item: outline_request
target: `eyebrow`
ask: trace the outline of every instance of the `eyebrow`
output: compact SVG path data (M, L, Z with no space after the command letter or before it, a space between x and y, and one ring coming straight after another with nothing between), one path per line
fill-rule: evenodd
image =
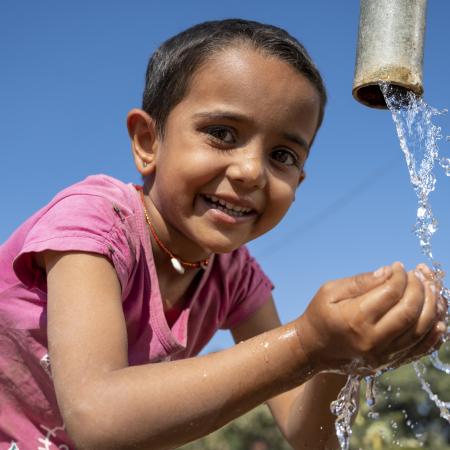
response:
M198 118L213 119L211 120L218 119L226 119L240 121L249 121L248 117L242 114L228 111L214 111L210 112L201 112L194 114L193 118Z
M221 119L250 122L250 120L247 116L239 113L228 111L222 111L218 111L204 112L195 113L193 117L197 119L207 119L214 120ZM283 138L292 142L296 144L305 149L309 156L310 148L306 140L297 134L285 132L283 134Z
M304 139L300 136L296 134L290 133L283 133L283 137L288 140L297 144L305 149L309 156L310 148L308 144L305 139Z

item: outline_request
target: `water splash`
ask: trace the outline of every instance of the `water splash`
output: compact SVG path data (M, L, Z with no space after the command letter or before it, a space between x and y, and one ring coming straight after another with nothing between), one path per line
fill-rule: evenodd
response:
M401 148L404 154L411 182L418 198L417 218L413 230L418 239L423 254L428 258L435 276L441 286L441 295L447 302L448 307L450 299L450 290L444 286L445 273L440 263L435 260L433 253L431 239L438 229L438 223L433 213L429 199L430 194L435 190L436 182L436 177L433 171L436 163L442 168L446 176L450 176L450 158L440 156L439 152L438 141L442 139L441 128L433 123L433 117L445 114L448 110L439 110L430 106L421 98L410 91L400 91L387 83L381 83L380 88L385 98L386 103L392 114ZM444 402L433 392L430 385L426 380L426 366L421 362L417 361L413 365L422 387L439 409L442 417L450 422L450 402ZM442 362L436 351L430 357L431 364L438 370L450 375L450 364ZM447 327L449 320L449 309L447 308Z
M429 383L425 380L426 372L426 366L420 361L416 361L413 365L414 369L423 389L428 395L429 397L436 405L439 408L441 417L450 422L450 402L446 402L442 400L433 392L431 387Z
M399 90L387 83L380 83L380 88L385 98L386 104L391 111L412 184L418 198L417 218L413 230L418 239L422 252L429 260L435 276L441 286L441 294L449 306L450 290L444 286L445 274L440 263L435 260L433 255L431 239L438 229L438 222L433 214L429 199L429 195L435 190L436 178L433 169L437 163L443 170L446 176L450 176L450 157L440 157L437 142L442 139L441 128L432 123L432 117L446 114L448 110L438 110L430 106L412 92L403 90ZM336 401L331 403L331 412L336 415L335 428L341 450L348 450L351 434L351 420L357 409L355 399L359 389L360 376L350 374ZM413 365L422 387L439 409L442 417L450 422L450 402L444 402L433 392L431 386L426 380L426 366L421 362L417 361ZM376 377L366 377L366 400L370 408L375 404L375 396L374 389ZM444 363L439 357L438 353L434 352L430 357L431 364L438 370L450 375L450 364ZM448 307L446 321L448 327L449 319L449 309ZM445 139L450 142L450 135ZM447 337L449 336L450 328L448 328Z
M432 248L431 239L438 229L438 223L433 213L429 199L430 194L435 190L436 178L433 168L437 162L449 177L450 175L450 158L440 157L439 153L438 142L442 137L441 128L432 123L432 117L445 114L448 110L438 110L425 103L423 99L417 96L411 91L399 91L387 83L381 83L380 87L393 117L400 143L400 147L404 154L411 182L418 198L417 218L413 230L418 239L423 254L429 259L436 277L442 285L442 293L448 301L450 292L444 285L444 274L441 264L434 259Z
M366 385L366 393L365 391L366 402L369 407L370 410L372 410L376 400L375 397L375 377L371 376L367 376L365 379Z
M336 435L340 444L341 450L348 450L349 448L350 438L352 433L351 424L351 420L357 409L357 401L361 377L357 375L350 375L347 379L345 386L341 390L336 400L331 403L330 409L332 414L336 416L335 425Z

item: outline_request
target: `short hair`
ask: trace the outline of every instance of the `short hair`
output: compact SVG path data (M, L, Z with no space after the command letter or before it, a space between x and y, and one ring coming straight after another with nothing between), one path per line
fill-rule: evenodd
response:
M242 19L227 19L223 20L203 22L187 29L167 40L154 52L149 61L146 73L145 85L142 108L146 112L155 120L158 133L162 136L169 113L185 96L191 80L197 69L209 58L229 47L245 44L250 44L255 50L259 50L270 56L274 56L288 63L309 80L318 92L320 100L320 109L317 130L322 123L327 96L325 87L321 76L306 50L300 42L284 30L275 26Z

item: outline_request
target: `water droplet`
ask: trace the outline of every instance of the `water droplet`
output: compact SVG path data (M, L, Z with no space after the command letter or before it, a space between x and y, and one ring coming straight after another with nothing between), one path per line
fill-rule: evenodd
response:
M369 376L365 378L366 386L366 393L365 391L366 402L369 407L370 408L374 406L375 404L375 377L371 376Z
M427 211L425 207L421 206L420 206L417 211L417 217L421 219L421 218L425 217L425 215Z
M444 169L448 169L446 168L450 167L450 158L446 157L442 157L439 162L441 166Z
M437 231L438 227L437 221L435 219L430 223L429 223L427 228L429 232L429 233L433 234Z

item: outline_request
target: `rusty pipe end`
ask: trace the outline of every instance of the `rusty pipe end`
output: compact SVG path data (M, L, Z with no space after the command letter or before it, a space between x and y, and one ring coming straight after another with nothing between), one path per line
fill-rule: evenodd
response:
M427 0L360 0L360 18L354 80L353 79L352 95L359 102L370 107L382 109L387 109L385 101L379 86L379 82L387 82L398 91L402 92L411 91L420 97L423 93L422 67Z
M353 97L359 102L366 106L379 109L388 109L385 100L380 88L380 83L385 82L390 84L392 90L404 95L409 91L414 92L417 96L422 96L424 91L423 88L422 80L417 78L417 73L412 73L406 68L387 67L382 69L377 73L366 74L366 79L363 78L354 80L352 91Z

